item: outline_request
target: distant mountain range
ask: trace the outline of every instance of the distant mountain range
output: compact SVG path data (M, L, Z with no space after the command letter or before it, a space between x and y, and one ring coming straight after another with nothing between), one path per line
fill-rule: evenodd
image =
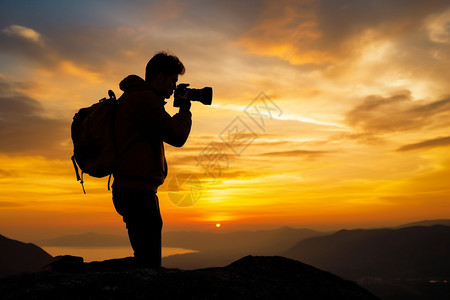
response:
M241 257L247 255L275 255L295 245L297 242L307 238L325 235L326 233L316 231L308 229L296 229L284 227L276 230L258 231L246 231L226 233L200 232L171 232L164 234L163 241L164 245L170 247L178 247L196 250L200 252L178 255L174 255L163 258L163 265L169 267L176 267L186 269L193 269L214 266L224 266Z
M274 230L250 231L242 231L227 233L186 231L176 232L167 232L163 233L163 246L168 247L175 247L195 250L200 251L235 251L238 247L240 252L253 252L256 250L260 252L276 253L289 248L302 239L327 234L309 229L295 229L286 227ZM61 236L56 238L36 241L35 243L41 246L68 247L101 247L124 246L131 246L127 236L101 234L89 232L82 234Z
M0 278L8 275L26 272L32 272L40 270L45 265L49 263L53 257L49 254L34 244L26 243L10 239L0 235Z
M427 299L431 290L434 295L440 295L434 299L448 299L444 296L450 294L450 286L447 282L450 278L450 226L445 226L450 220L427 220L389 228L344 230L328 233L305 229L295 229L286 227L275 230L257 231L246 231L226 233L214 232L166 232L163 236L163 247L176 247L197 250L198 252L170 256L163 258L163 266L187 270L208 267L223 267L246 255L273 256L282 256L300 261L318 268L358 282L365 287L386 299ZM0 277L23 272L33 272L48 264L52 257L38 246L13 240L0 235ZM42 246L73 247L129 246L128 237L91 233L72 235L38 242Z
M281 255L292 258L347 278L356 279L364 277L399 278L450 278L450 226L434 225L432 226L416 226L394 229L350 230L342 230L330 235L305 239Z
M163 239L165 245L169 247L181 247L201 251L235 251L238 247L242 251L276 252L283 248L288 248L294 245L298 241L311 237L327 234L309 229L296 229L288 227L284 227L276 230L246 231L241 231L226 233L204 232L169 232L164 234Z
M221 250L233 250L237 248L254 251L256 249L271 252L273 249L279 252L293 246L301 240L306 238L330 234L334 232L321 232L309 229L298 229L287 227L273 230L247 231L242 231L226 233L220 232L209 232L187 231L163 232L163 245L166 247L178 247L200 251ZM112 235L89 232L87 233L66 235L50 239L38 240L33 242L40 246L69 247L103 247L130 246L127 235ZM400 228L416 226L422 226L443 225L450 226L450 219L442 219L438 220L427 220L390 227L388 228Z
M300 260L318 267L341 275L354 277L361 276L421 274L440 274L444 271L432 267L426 268L426 264L445 266L450 260L443 254L449 252L447 231L445 227L434 227L435 224L450 224L450 220L428 220L398 226L390 229L344 230L332 233L320 232L308 229L297 229L286 227L274 230L246 231L225 233L221 232L164 232L163 237L163 246L196 250L199 252L164 257L163 266L187 269L226 265L245 255L281 255ZM121 236L91 233L76 235L70 235L34 242L40 246L73 247L95 247L122 246L129 247L128 236ZM0 268L0 275L10 273L9 266L14 261L10 255L21 252L9 249L6 255L5 241L11 241L1 236L1 246L0 261L6 261ZM13 241L45 253L44 258L37 260L37 264L51 256L37 246ZM16 264L21 265L26 259L18 258ZM413 259L417 262L414 266L407 264ZM27 269L23 267L18 271Z
M127 236L111 235L88 232L89 233L79 234L67 235L51 239L41 240L34 242L41 246L68 247L105 247L126 246L130 246L129 241Z
M396 228L401 228L417 226L428 226L439 225L450 226L450 219L435 219L433 220L426 220L415 222L404 224L397 226L393 227Z
M192 253L192 255L171 256L168 258L164 258L164 265L170 267L175 267L187 269L193 269L212 266L225 265L245 255L274 255L290 248L303 239L327 234L309 229L295 229L287 227L274 230L248 231L241 231L228 233L208 232L167 232L163 233L163 246L196 250L200 253ZM104 247L121 246L130 247L129 241L127 236L119 236L93 233L92 232L83 234L63 236L51 239L36 241L39 246L69 247Z

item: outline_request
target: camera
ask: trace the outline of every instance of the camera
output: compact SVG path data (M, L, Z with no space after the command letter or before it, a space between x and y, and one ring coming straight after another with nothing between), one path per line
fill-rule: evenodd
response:
M205 105L211 105L212 101L212 88L210 87L205 87L201 89L188 88L189 84L187 84L183 83L178 85L175 90L174 97L174 102L173 106L176 107L180 107L184 101L198 101ZM177 96L181 95L185 95L183 94L187 93L187 100L183 99L181 99Z

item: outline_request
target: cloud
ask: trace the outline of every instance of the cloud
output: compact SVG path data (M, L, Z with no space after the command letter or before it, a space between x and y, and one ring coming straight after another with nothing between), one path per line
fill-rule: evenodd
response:
M24 204L22 203L14 202L0 201L0 207L17 207L24 206Z
M430 148L446 146L450 146L450 137L440 137L438 138L432 139L412 144L405 145L397 149L397 151L407 151L421 149L426 148Z
M369 0L365 1L353 0L336 1L332 0L304 0L298 1L284 0L282 1L267 1L259 23L239 37L238 44L244 47L249 53L266 56L278 57L295 65L340 63L345 58L364 55L363 49L375 41L407 36L413 32L418 32L427 17L448 7L448 2L443 0L432 1L412 0L391 1L387 0ZM432 21L434 32L439 31L439 37L442 38L442 21L445 17Z
M38 44L40 45L44 45L44 43L41 34L36 31L33 29L29 28L19 25L11 25L6 28L2 30L2 32L10 36L12 36L19 37Z
M11 25L1 31L5 34L0 37L0 49L15 56L20 56L44 69L58 72L77 77L92 83L97 83L101 82L99 74L90 70L90 67L84 63L72 61L66 57L69 52L64 49L58 49L58 47L52 44L52 39L49 39L49 43L44 43L43 35L30 28L18 25Z
M65 145L70 137L69 120L58 119L45 116L45 111L39 102L17 91L17 85L12 84L2 81L0 81L0 120L0 152L11 155L40 155L52 158L59 157L68 157L69 153L62 152L69 149Z
M370 133L358 133L348 132L345 132L331 136L329 140L333 142L334 141L339 141L348 139L357 141L358 142L365 144L374 145L379 145L385 142L385 140L381 138Z
M60 64L60 70L61 70L66 73L69 74L73 75L77 77L86 79L88 82L93 83L100 83L101 79L100 74L81 67L77 65L70 61L62 61Z
M362 103L346 114L346 123L351 126L360 131L371 134L379 134L391 132L401 132L420 129L432 125L437 127L448 126L447 120L450 116L450 98L445 98L434 102L414 101L409 92L403 92L396 95L385 97L375 95L367 97Z
M0 169L0 178L8 177L12 177L10 176L14 175L14 172L9 170Z
M239 38L238 44L246 48L248 52L259 55L279 57L293 64L321 64L334 60L333 55L329 52L317 47L317 43L322 37L322 33L318 27L316 15L317 1L306 0L298 1L288 1L275 1L265 2L268 4L261 17L262 21Z
M230 40L242 30L241 25L245 26L258 16L260 0L192 3L184 1L142 1L132 2L100 0L93 5L91 1L82 0L81 2L64 4L44 1L39 5L39 19L25 4L7 8L10 14L0 23L13 24L20 21L39 29L33 31L39 34L39 40L45 40L45 47L34 47L24 38L13 38L11 31L18 37L14 25L9 26L0 33L0 52L5 52L14 57L20 56L50 71L70 70L64 62L68 62L86 72L102 74L102 78L117 80L131 72L143 72L147 61L158 50L170 50L178 54L187 65L189 73L195 69L201 69L201 73L210 81L209 72L217 77L224 73L217 70L227 63L227 57L232 56L227 46ZM205 63L206 59L217 63Z
M268 152L260 154L260 156L281 157L301 157L305 156L310 157L316 157L330 152L326 151L321 151L301 150L290 150L288 151Z
M404 35L416 30L423 26L424 19L431 14L440 11L444 8L449 6L448 2L444 0L429 1L425 2L421 0L400 0L396 1L384 0L370 0L366 1L352 0L335 1L333 0L322 0L317 11L317 16L320 27L324 34L324 41L329 45L333 45L337 47L347 40L352 40L368 30L374 31L378 31L381 37L392 37L396 35Z
M430 40L437 43L450 44L450 9L448 9L441 13L437 13L429 17L426 23L426 28L427 28Z
M20 57L22 63L28 62L32 62L35 64L43 65L48 67L56 64L57 60L55 58L55 51L44 42L43 35L32 29L18 25L10 25L2 30L0 36L0 50L2 53L8 54L14 57Z

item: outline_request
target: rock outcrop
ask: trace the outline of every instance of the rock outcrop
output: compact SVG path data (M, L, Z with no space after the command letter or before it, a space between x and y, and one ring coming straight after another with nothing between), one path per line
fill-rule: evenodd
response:
M61 258L47 267L47 271L13 276L0 280L0 294L3 299L43 299L53 298L76 299L197 299L357 299L378 299L355 283L297 261L277 256L268 257L246 256L225 267L190 270L168 269L148 269L135 267L133 258L118 259L101 262L82 263L79 259L69 257Z

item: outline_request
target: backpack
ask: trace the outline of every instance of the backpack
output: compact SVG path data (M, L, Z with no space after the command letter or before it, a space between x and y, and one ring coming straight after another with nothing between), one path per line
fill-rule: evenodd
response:
M109 175L108 184L108 191L110 187L111 176L117 165L117 156L115 136L115 119L117 108L120 98L117 101L113 90L108 91L109 98L103 98L96 103L89 107L82 108L74 115L71 127L71 135L74 147L73 155L71 158L75 170L77 181L80 181L84 193L86 194L84 187L83 175L84 173L97 178L101 178ZM81 170L81 177L79 173L78 166Z

